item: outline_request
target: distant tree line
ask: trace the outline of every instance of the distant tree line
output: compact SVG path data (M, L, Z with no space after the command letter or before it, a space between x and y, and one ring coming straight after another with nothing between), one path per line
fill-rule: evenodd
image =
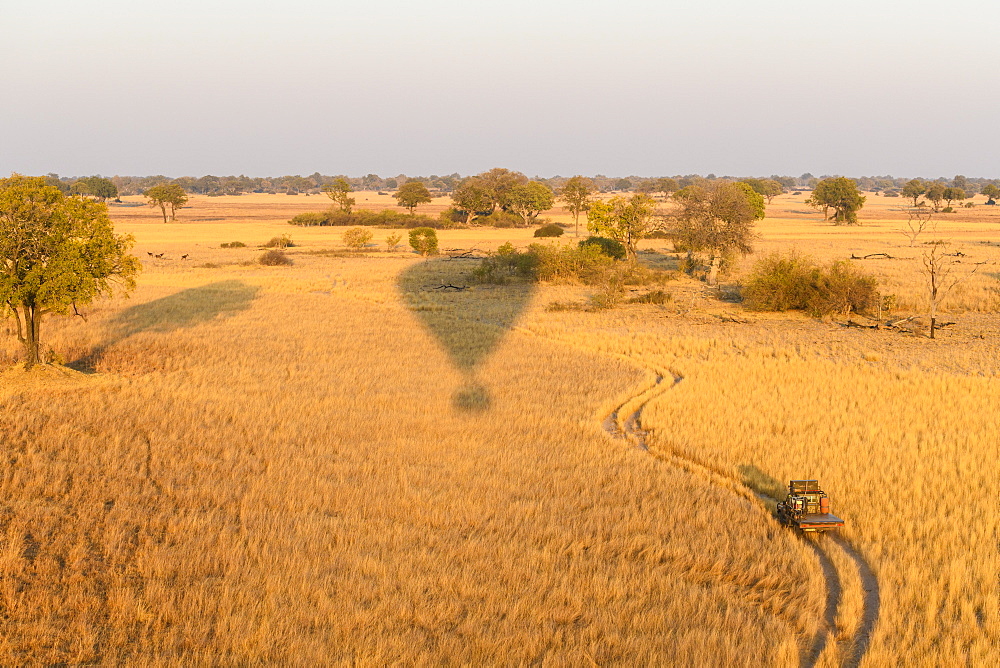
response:
M308 176L294 175L263 177L206 175L199 177L185 176L173 178L162 175L140 176L106 176L62 177L56 174L47 174L47 184L57 187L66 194L82 194L105 200L121 196L140 195L150 188L158 185L175 183L191 194L216 196L254 193L295 194L314 194L329 193L331 188L344 191L344 183L353 191L395 191L408 182L420 181L434 195L449 195L457 191L473 177L464 177L458 173L446 175L398 175L386 177L370 174L358 177L343 175L324 175L316 172ZM840 176L805 173L799 176L776 175L764 176L704 175L692 174L655 177L594 175L587 177L593 190L598 193L632 192L667 198L674 192L690 186L704 187L716 181L727 182L743 181L768 200L780 193L795 190L812 190L822 180ZM969 197L981 193L988 196L989 186L1000 189L1000 181L959 175L949 179L898 178L887 175L852 178L859 191L893 196L912 197L904 192L908 184L915 180L925 184L940 184L943 188L959 188ZM529 178L519 172L497 168L476 176L487 178L498 178L495 173L500 172L517 175L518 184L537 183L554 193L561 191L573 177L558 176ZM494 213L498 207L510 211L508 204L492 203L484 209Z

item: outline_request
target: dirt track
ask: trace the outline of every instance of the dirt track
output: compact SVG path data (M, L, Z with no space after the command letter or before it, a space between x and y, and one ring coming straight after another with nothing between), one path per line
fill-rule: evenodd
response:
M801 537L814 552L827 584L826 602L820 632L800 651L801 666L814 666L831 639L835 637L836 619L841 603L844 578L852 574L839 572L829 552L835 546L841 550L855 563L863 592L863 609L857 630L851 639L841 643L841 655L845 657L844 665L852 668L860 664L869 646L872 633L878 618L880 605L880 593L877 578L861 553L842 536L835 534L831 536ZM642 411L650 400L675 387L684 380L682 376L673 376L670 385L664 385L665 376L658 371L650 369L656 376L655 385L629 398L612 411L602 422L603 429L613 438L629 440L636 446L664 462L707 477L713 482L744 498L755 498L764 504L781 500L749 488L733 474L721 469L712 469L677 453L651 449L641 422ZM623 419L619 413L628 405L641 398L641 404ZM769 511L770 520L778 522Z

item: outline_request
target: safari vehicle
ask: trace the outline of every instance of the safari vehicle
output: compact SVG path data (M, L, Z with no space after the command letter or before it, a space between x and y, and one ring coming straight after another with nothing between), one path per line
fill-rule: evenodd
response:
M822 532L845 526L844 521L830 513L830 505L828 495L821 490L817 480L790 480L788 488L788 494L783 502L779 502L776 509L777 517L780 522L805 532Z

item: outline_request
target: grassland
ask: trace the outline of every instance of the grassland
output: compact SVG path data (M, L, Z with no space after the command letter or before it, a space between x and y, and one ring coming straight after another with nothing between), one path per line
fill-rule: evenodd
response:
M748 314L685 278L671 282L672 302L593 313L548 311L548 303L584 298L589 289L575 285L476 286L460 293L433 289L442 284L470 285L468 260L420 260L406 251L345 254L336 228L289 228L292 215L326 206L325 198L281 195L196 199L166 226L152 209L113 209L118 229L135 234L145 269L133 299L102 301L81 318L51 319L43 332L46 344L72 368L7 369L0 378L0 434L7 463L0 487L0 664L123 663L136 665L470 663L750 665L982 665L996 662L1000 633L1000 509L992 495L998 471L997 265L1000 213L983 207L940 216L939 232L983 267L945 303L956 323L934 341L897 332L852 329L791 314ZM776 199L761 227L760 253L794 246L823 260L884 251L899 259L866 261L905 313L922 307L919 253L898 231L905 221L901 200L871 198L859 228L835 228L790 195ZM790 477L818 477L833 496L834 511L848 520L842 551L829 539L802 539L770 520L768 501ZM530 230L441 230L442 248L484 248L531 242ZM291 268L253 264L264 241L288 232L296 240ZM613 438L603 428L612 413L623 429L628 415L640 415L642 440ZM649 240L643 260L669 268L673 259L662 241ZM18 350L10 333L0 340L0 354L10 366ZM388 206L386 197L364 192L358 206ZM238 239L248 248L219 248Z

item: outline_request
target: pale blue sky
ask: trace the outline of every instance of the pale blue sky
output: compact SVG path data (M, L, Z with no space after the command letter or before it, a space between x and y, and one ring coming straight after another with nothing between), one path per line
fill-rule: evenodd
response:
M0 173L171 175L321 173L363 175L474 173L499 165L538 175L707 173L751 175L823 173L1000 177L997 143L1000 88L995 66L1000 54L996 6L992 2L866 1L707 0L682 2L514 0L353 3L306 0L281 4L256 0L48 2L0 1Z

